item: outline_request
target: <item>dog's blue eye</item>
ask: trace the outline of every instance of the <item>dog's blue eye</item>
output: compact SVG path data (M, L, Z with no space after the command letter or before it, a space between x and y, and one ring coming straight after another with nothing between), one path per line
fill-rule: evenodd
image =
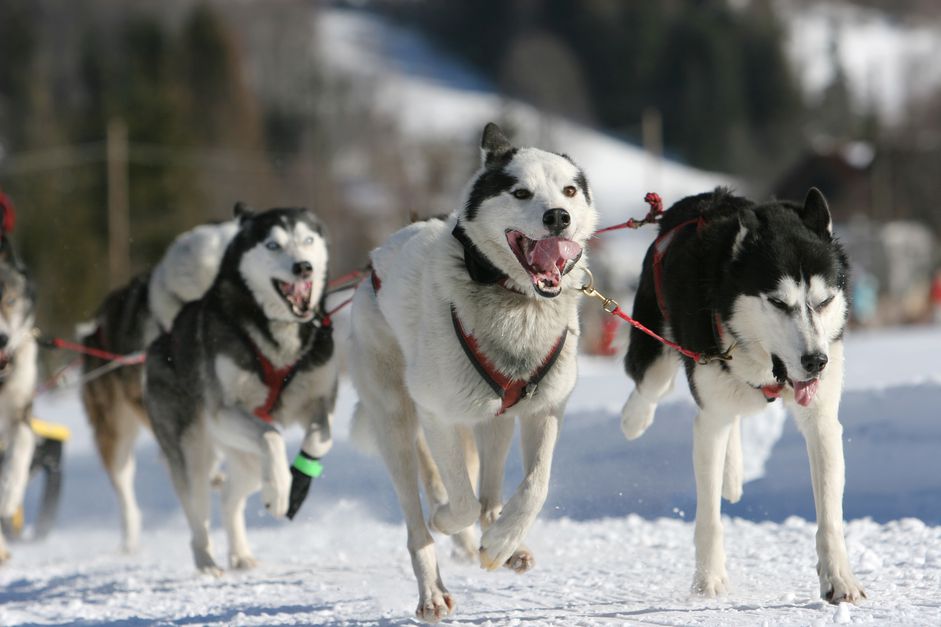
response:
M311 236L310 236L306 238L303 243L305 245L310 245L314 243L314 238Z
M792 308L788 304L783 301L773 297L768 297L767 299L770 304L775 307L783 311L788 312Z
M266 248L270 250L277 250L281 248L280 244L278 242L274 241L270 241L266 243Z
M520 200L527 200L533 198L533 193L529 190L522 188L512 191L512 195L516 198Z

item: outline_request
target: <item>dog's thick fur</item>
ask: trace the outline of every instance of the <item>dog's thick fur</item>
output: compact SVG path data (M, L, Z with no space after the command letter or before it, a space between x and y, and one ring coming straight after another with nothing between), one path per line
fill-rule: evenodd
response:
M12 517L22 504L29 477L29 473L35 447L35 436L30 425L33 398L37 376L37 345L34 334L34 289L25 268L18 260L7 237L3 234L0 238L0 441L4 449L3 462L0 468L0 517L7 518ZM0 564L11 556L0 531Z
M758 412L778 395L790 406L807 443L818 522L817 545L821 597L833 602L857 602L866 595L849 567L843 532L842 507L844 464L838 409L842 390L844 360L842 340L848 312L846 289L848 269L845 254L833 237L829 209L821 192L812 188L803 204L776 202L759 205L723 190L683 199L664 214L659 232L670 242L662 252L660 306L655 283L654 244L647 253L634 306L634 317L655 331L692 350L714 356L732 347L732 361L715 361L703 366L683 357L689 384L700 410L694 425L694 463L697 493L695 533L696 563L693 591L710 597L726 593L728 586L720 511L721 497L736 502L742 494L741 416ZM629 440L640 436L651 423L657 402L671 387L680 358L677 353L634 328L626 358L626 369L637 385L622 411L622 429Z
M251 568L255 563L245 535L244 509L247 496L261 488L263 503L277 517L287 514L292 480L280 427L297 423L307 430L301 451L314 458L322 457L331 447L331 426L337 381L331 326L324 321L323 310L327 273L327 244L320 221L305 209L274 209L257 214L242 210L240 228L226 250L216 280L203 298L185 306L174 320L171 331L155 340L148 349L145 367L145 402L156 437L168 463L171 477L192 531L191 545L197 569L210 574L222 573L212 556L209 539L210 479L218 453L225 461L226 478L223 489L223 518L229 541L229 563L232 568ZM272 422L266 422L252 413L268 399L269 391L262 378L262 357L279 370L295 363L296 370L271 410ZM290 298L281 290L290 288Z
M163 329L169 329L183 304L200 298L214 281L225 248L239 227L236 219L221 223L202 225L182 234L175 239L153 271L136 276L128 284L109 293L97 311L93 324L79 334L84 346L126 356L143 351ZM82 383L81 397L93 431L98 452L118 497L122 519L122 549L127 552L134 551L139 543L141 516L134 491L135 462L133 450L141 425L150 426L143 402L143 365L131 365L109 370L109 362L86 355L83 359L83 375L94 377Z
M388 468L406 519L409 550L419 589L418 618L432 623L450 614L455 604L439 575L434 545L419 502L419 474L425 486L432 529L456 537L457 545L477 559L477 543L470 527L479 519L484 532L479 545L479 563L489 571L505 565L521 573L533 566L533 556L522 544L547 495L550 466L564 408L575 382L578 287L585 261L574 256L594 231L596 217L585 175L569 158L533 148L515 149L495 125L487 125L482 140L483 165L470 182L462 208L443 218L413 224L396 233L371 254L376 279L362 283L353 298L350 367L359 398L354 418L357 430L371 434ZM499 416L501 402L461 348L451 310L497 370L514 378L530 378L566 329L570 338L533 394ZM504 466L518 414L525 478L504 507L502 497ZM565 250L561 257L551 259L560 272L534 272L515 251L511 241L528 249ZM560 224L554 216L567 216Z

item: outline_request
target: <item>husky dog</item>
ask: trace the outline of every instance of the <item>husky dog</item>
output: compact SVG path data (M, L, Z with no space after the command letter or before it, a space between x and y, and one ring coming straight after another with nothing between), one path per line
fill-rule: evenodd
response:
M843 338L848 312L846 289L848 270L845 254L833 237L828 202L816 188L810 190L803 204L776 201L758 205L720 188L714 192L680 200L663 215L659 236L647 253L634 306L634 316L655 331L689 349L709 355L729 354L732 360L717 360L704 364L683 358L689 384L700 410L694 425L694 464L697 492L695 532L696 568L692 591L710 597L726 593L728 587L720 512L721 497L736 503L742 495L740 416L755 413L780 396L791 408L807 443L818 522L817 545L821 597L833 603L858 601L866 595L849 567L843 532L844 461L838 412L844 372ZM658 400L670 390L680 358L676 352L635 329L631 333L625 368L637 385L622 410L622 428L628 440L639 437L651 423Z
M177 237L152 272L144 273L109 294L99 308L92 324L83 326L79 334L84 346L121 355L143 352L162 330L168 329L183 304L200 298L214 281L225 248L239 227L237 219L221 223L201 225ZM112 369L114 364L92 356L84 356L83 370L86 377L91 377L82 384L81 397L93 430L99 455L118 496L122 518L122 549L127 552L135 550L139 542L141 516L134 492L135 461L133 451L140 425L149 425L143 402L143 365L127 365Z
M229 565L235 569L251 568L255 563L245 536L244 509L247 496L261 487L263 503L274 516L294 516L312 479L321 473L320 458L329 450L337 380L331 324L324 311L328 251L321 222L306 209L274 209L257 214L240 208L240 228L226 250L217 277L203 298L187 305L177 314L170 331L151 343L145 363L145 402L153 429L170 469L171 477L192 531L191 545L197 569L214 575L222 573L212 556L209 538L210 479L218 453L225 459L227 476L223 489L223 518L229 541ZM299 456L289 466L280 427L298 423L307 430Z
M34 289L25 269L16 257L7 236L0 231L0 444L4 449L2 465L0 469L0 517L5 519L13 516L22 503L27 484L35 446L35 437L30 424L33 397L37 378L37 345L34 334ZM0 564L10 557L2 533L0 533Z
M374 273L355 293L352 314L351 374L359 395L354 424L361 433L370 433L388 468L406 518L409 550L419 589L418 618L433 623L452 613L454 602L439 576L433 541L423 517L417 480L420 472L429 502L431 529L454 536L477 557L471 526L479 519L484 531L479 546L479 563L489 571L505 565L521 573L533 566L533 556L522 544L547 495L550 466L564 408L576 378L577 289L585 262L582 251L595 226L596 216L585 175L568 157L532 148L514 148L496 125L489 123L482 134L482 166L468 185L462 207L447 217L414 224L397 232L371 254ZM501 503L504 466L514 429L514 416L520 416L525 478L505 506Z

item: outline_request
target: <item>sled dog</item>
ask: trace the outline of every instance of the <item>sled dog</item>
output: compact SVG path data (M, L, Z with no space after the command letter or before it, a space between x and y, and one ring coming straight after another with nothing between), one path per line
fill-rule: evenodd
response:
M224 460L226 476L222 491L223 519L229 543L228 563L234 569L251 568L255 563L245 534L244 511L247 496L261 488L263 505L276 517L293 516L302 501L312 478L321 474L320 459L331 447L331 424L337 383L332 330L324 308L328 255L323 225L310 211L298 208L274 209L257 214L239 207L240 228L226 250L213 285L201 299L185 305L173 321L172 328L149 345L145 365L145 403L155 435L166 458L172 480L191 529L191 546L197 569L214 575L222 573L212 556L209 537L210 485L217 454ZM289 465L280 428L299 423L306 431L299 456Z
M178 236L171 244L153 271L137 275L130 282L107 295L91 324L83 325L79 332L81 342L87 347L120 355L131 355L145 350L161 331L168 329L183 304L200 298L213 282L226 247L239 226L235 219L220 223L200 225ZM92 428L98 453L118 497L122 519L122 549L127 552L135 551L139 541L141 516L134 492L135 461L133 450L140 427L149 425L143 402L142 376L144 367L139 364L121 366L92 356L83 356L83 375L90 378L81 385L81 397Z
M818 523L817 554L821 597L833 603L860 601L866 595L850 569L843 533L844 460L838 411L844 371L843 336L848 316L846 255L833 236L829 207L821 192L813 188L802 204L775 201L759 205L722 189L681 200L663 214L659 235L648 251L634 303L634 318L688 349L713 356L728 352L732 359L698 363L687 357L681 359L699 411L694 424L694 463L697 498L695 529L696 565L692 591L710 597L726 593L728 586L720 511L721 497L736 503L742 495L741 416L754 413L779 397L790 407L807 444ZM633 328L624 365L636 385L622 411L622 429L628 440L638 438L651 424L657 403L670 389L681 358L673 350Z
M0 476L0 518L11 518L23 503L35 446L35 436L30 425L33 398L37 376L37 345L34 333L34 293L33 286L24 266L19 262L6 235L0 232L0 445L4 450ZM2 532L0 532L0 564L10 558Z
M532 568L533 556L522 543L546 498L552 456L565 406L576 379L577 304L586 261L582 251L595 228L596 216L585 174L568 157L533 148L514 148L496 125L488 124L482 135L482 166L468 183L461 206L447 217L415 223L395 233L370 255L374 272L355 292L351 317L351 375L360 399L354 415L356 432L371 434L389 471L406 519L410 555L419 590L417 618L433 623L452 613L455 602L441 580L430 529L451 536L489 571L504 565L520 573ZM518 415L525 477L505 506L502 500L504 465ZM419 474L424 484L431 515L426 526L419 498ZM479 546L470 527L479 520L484 531Z

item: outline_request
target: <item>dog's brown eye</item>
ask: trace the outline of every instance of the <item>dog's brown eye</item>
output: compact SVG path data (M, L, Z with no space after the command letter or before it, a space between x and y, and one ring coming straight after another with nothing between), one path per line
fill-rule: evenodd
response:
M531 191L524 188L520 188L512 192L512 195L516 198L520 200L526 200L531 199L533 195Z
M569 185L571 186L566 186L563 190L563 192L565 196L570 198L575 196L577 192L577 191L576 187Z

